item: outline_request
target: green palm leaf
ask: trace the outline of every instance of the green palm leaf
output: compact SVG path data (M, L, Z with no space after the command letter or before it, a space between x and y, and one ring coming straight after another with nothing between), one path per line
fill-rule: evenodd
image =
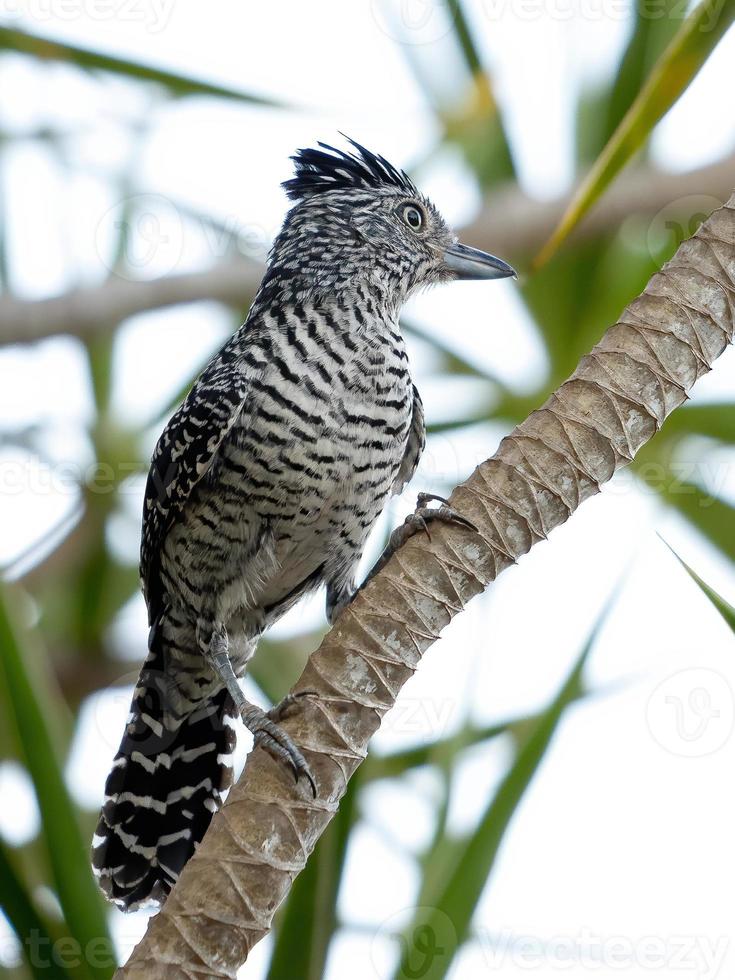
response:
M675 103L688 86L731 24L735 15L735 0L703 0L686 20L657 63L653 71L578 190L558 225L534 261L536 268L547 262L636 151L641 148L657 122Z
M717 610L733 632L735 634L735 609L685 562L671 546L662 538L669 549L691 578L710 601Z
M55 889L71 935L83 950L89 948L100 949L103 943L111 950L102 902L91 873L88 850L83 842L76 814L65 785L58 749L63 722L49 693L49 679L44 676L45 665L37 649L26 648L10 614L10 594L4 587L0 595L0 697L4 701L3 710L10 720L20 754L32 778L42 819L44 839ZM85 960L76 975L102 979L111 976L112 967L99 967Z
M447 974L456 953L469 934L472 917L492 870L501 842L525 792L543 760L566 707L580 696L582 672L607 614L605 609L557 696L526 732L515 760L471 835L458 839L444 835L436 841L425 862L427 873L414 920L401 938L402 956L393 980L405 980L410 977L421 976L423 980L442 980Z
M0 906L20 941L23 955L33 976L48 978L48 980L69 980L75 974L68 972L51 957L52 945L55 939L50 928L37 911L28 890L17 872L8 850L0 840ZM34 950L43 953L43 967L35 961Z
M143 81L160 84L176 96L205 95L229 99L277 109L281 104L273 100L176 72L157 68L149 64L109 55L65 42L57 41L35 34L13 28L0 27L0 49L30 55L38 59L69 63L83 69L104 71Z

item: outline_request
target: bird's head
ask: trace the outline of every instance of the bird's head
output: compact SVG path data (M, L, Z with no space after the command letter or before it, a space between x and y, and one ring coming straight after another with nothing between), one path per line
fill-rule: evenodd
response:
M294 155L295 176L283 184L289 198L296 202L290 210L271 253L270 273L291 282L298 292L327 293L363 286L397 309L414 290L437 283L461 279L496 279L515 275L513 268L499 258L460 244L434 205L419 191L406 173L349 139L354 152L345 152L320 142L319 149L301 149Z

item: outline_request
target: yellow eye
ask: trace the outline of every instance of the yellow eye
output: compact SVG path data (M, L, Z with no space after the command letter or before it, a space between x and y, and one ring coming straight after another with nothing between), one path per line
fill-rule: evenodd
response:
M403 208L402 217L405 223L414 231L418 231L422 228L424 221L424 217L421 211L415 205L408 205Z

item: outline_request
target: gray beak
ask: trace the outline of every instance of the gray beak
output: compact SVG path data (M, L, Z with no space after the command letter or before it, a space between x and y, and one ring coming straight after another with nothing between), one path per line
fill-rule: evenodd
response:
M515 270L508 264L499 258L475 248L464 245L460 243L456 243L448 247L444 255L444 266L459 280L500 279L510 277L517 277Z

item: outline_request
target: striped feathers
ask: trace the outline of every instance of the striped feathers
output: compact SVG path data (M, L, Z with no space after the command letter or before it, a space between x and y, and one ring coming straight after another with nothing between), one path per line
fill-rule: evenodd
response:
M93 843L93 869L105 896L127 911L165 898L206 830L231 781L230 757L235 743L231 701L225 690L202 701L200 706L181 720L163 709L161 675L155 671L157 654L151 653L147 661L134 697L131 718L105 786L105 799Z
M317 143L321 149L309 148L301 149L291 158L295 165L295 176L282 184L290 200L298 200L314 194L336 189L392 187L399 189L409 195L418 195L417 188L405 172L397 168L383 157L370 151L352 139L345 137L357 152L352 153L338 149L322 142Z

